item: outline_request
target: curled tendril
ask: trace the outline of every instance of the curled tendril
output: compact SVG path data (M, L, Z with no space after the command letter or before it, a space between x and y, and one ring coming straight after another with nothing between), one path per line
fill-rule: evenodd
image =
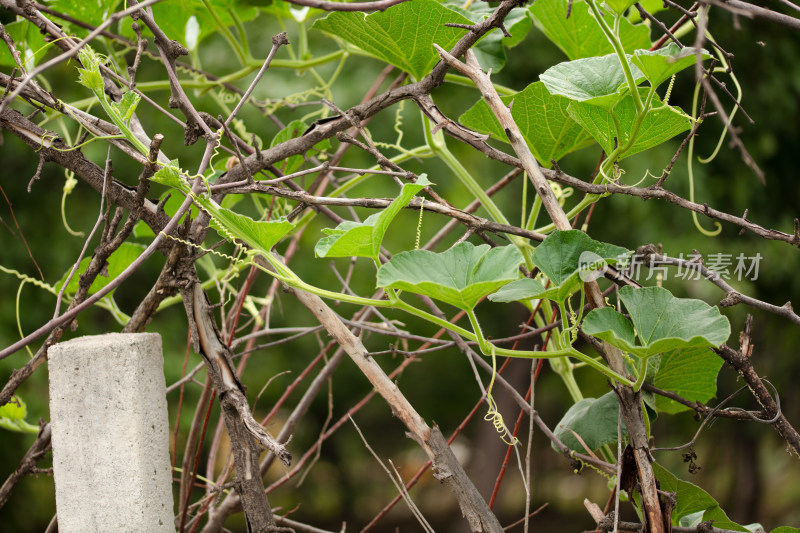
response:
M483 419L492 422L496 430L500 435L503 442L510 446L516 445L519 441L516 437L512 435L505 424L501 413L497 410L497 406L491 393L496 374L496 363L495 348L493 345L491 349L492 365L492 378L486 392L489 409Z
M206 248L198 244L161 232L160 232L165 238L185 245L186 246L199 250L205 253L209 253L228 260L234 263L249 263L249 260L246 261L240 258L232 256L216 250Z
M425 198L421 197L418 222L416 230L415 250L418 250L420 245L422 223L424 210L423 210Z
M574 189L571 187L563 187L559 184L554 182L550 182L551 188L555 196L561 207L564 206L568 197L572 196Z
M663 99L663 103L664 105L668 105L668 103L674 84L676 78L676 74L673 74L670 80L667 90Z

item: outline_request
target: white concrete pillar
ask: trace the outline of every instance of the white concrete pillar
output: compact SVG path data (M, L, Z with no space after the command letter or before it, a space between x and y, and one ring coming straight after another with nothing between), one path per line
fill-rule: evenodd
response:
M81 337L55 345L49 349L50 410L57 513L60 533L119 532L175 532L169 455L169 433L163 360L160 335L154 333L130 334L115 334Z

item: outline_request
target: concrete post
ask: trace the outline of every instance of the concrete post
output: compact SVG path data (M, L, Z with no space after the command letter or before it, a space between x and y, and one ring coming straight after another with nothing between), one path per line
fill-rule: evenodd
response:
M61 533L114 532L140 532L175 533L171 471L168 451L169 437L165 382L160 335L152 333L136 334L115 334L76 338L49 348L50 407L52 430L53 461L59 529Z

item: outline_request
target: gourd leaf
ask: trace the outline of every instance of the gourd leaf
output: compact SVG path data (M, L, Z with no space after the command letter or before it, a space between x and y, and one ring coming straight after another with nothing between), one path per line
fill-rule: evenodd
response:
M229 27L252 20L259 14L259 10L249 2L242 0L179 0L181 1L159 2L152 6L153 16L159 26L170 39L174 39L185 45L192 44L187 42L187 24L191 17L196 17L199 31L197 38L197 43L212 35L218 35L220 31L217 20L225 27ZM130 25L122 25L122 33L128 37L135 36L130 29ZM90 2L75 2L71 0L61 0L68 3L90 5Z
M625 13L637 0L604 0L603 5L607 8L621 15Z
M434 42L446 50L451 48L463 35L463 29L444 26L445 23L473 24L470 20L435 0L415 0L390 7L382 12L376 12L369 15L359 12L335 12L315 22L312 27L341 38L348 42L357 46L369 54L394 65L407 72L418 80L425 76L440 59L433 46Z
M524 301L532 299L553 298L557 298L557 288L546 288L539 280L530 278L523 278L507 284L502 287L496 292L487 296L490 301L501 303L506 303L516 301Z
M529 9L524 8L513 8L504 20L504 25L511 37L506 36L497 28L486 35L472 48L483 70L491 69L493 73L500 72L507 60L505 48L510 48L519 44L531 29L532 23ZM444 3L450 9L469 19L474 23L482 22L494 12L494 8L487 3L473 4L468 10L459 6L464 3L450 0Z
M697 56L697 49L693 47L680 48L674 43L670 43L657 51L641 50L636 50L631 58L631 62L638 67L648 80L652 86L658 86L674 74L695 64ZM709 59L712 57L706 50L700 50L701 59Z
M607 100L593 101L572 101L567 109L570 117L587 130L607 153L611 153L617 146L623 146L628 143L636 120L636 110L632 96L628 93L612 106L606 104L614 103ZM620 155L621 159L658 145L691 128L691 118L676 106L662 105L658 95L653 95L653 106L644 117L631 147ZM640 93L644 94L647 89L641 89Z
M571 101L564 97L551 94L540 80L531 84L515 95L501 97L503 103L510 106L512 115L531 151L541 165L547 168L552 166L551 160L557 161L569 153L594 143L593 139L589 133L569 116L567 108ZM499 122L482 98L460 117L459 121L468 127L483 133L488 133L501 141L509 142Z
M536 26L572 60L589 57L611 54L614 50L584 0L572 0L569 18L567 14L571 0L537 0L530 8ZM626 19L620 19L619 26L620 39L626 52L630 53L638 49L650 49L650 29L644 24L633 25Z
M222 207L206 196L192 194L190 185L182 178L176 160L169 165L162 167L150 180L178 189L185 195L192 195L193 201L211 216L210 226L227 239L245 244L254 250L265 255L270 253L270 249L293 228L294 224L283 217L277 220L263 221L257 221L247 216Z
M257 221L245 215L217 206L211 209L201 201L200 206L211 214L210 226L227 239L244 243L264 255L269 254L272 247L276 244L290 231L294 228L294 224L283 217L277 220Z
M315 247L315 256L320 257L371 257L377 260L382 240L391 222L394 218L421 189L432 184L423 173L416 182L403 185L399 196L385 209L381 212L370 216L363 222L344 221L334 229L324 230L329 235L318 241Z
M721 315L718 309L696 299L676 298L667 290L661 287L645 287L637 289L627 286L619 290L619 296L630 316L630 320L612 308L594 309L586 315L582 327L584 332L604 340L621 349L642 358L647 358L657 354L682 349L717 347L730 336L730 326L727 318ZM638 343L633 338L634 331Z
M299 119L291 122L279 132L275 136L271 142L270 147L273 147L286 141L300 136L308 129L309 125ZM279 164L279 168L283 174L291 174L300 168L306 159L302 154L297 154L289 157ZM330 142L327 138L314 145L314 150L324 151L330 147Z
M560 63L551 67L541 74L540 78L550 93L560 95L579 102L589 102L599 105L611 106L621 99L628 87L623 69L616 54L610 54L600 57L589 57ZM635 65L631 65L631 73L637 85L646 78Z
M377 286L387 288L393 288L417 293L442 301L464 310L472 310L479 300L519 276L518 268L523 259L518 249L513 245L491 248L486 244L475 246L468 242L462 242L441 253L436 253L425 250L414 250L396 254L391 260L380 267L377 277Z
M560 440L572 450L582 453L587 453L586 447L581 444L575 435L576 434L581 438L589 449L593 451L598 449L605 444L617 441L618 429L619 404L615 393L609 392L598 398L585 398L572 405L555 428L554 433ZM622 431L625 436L625 427L623 422Z
M539 281L531 279L518 280L505 286L499 291L488 298L493 301L499 302L522 301L535 298L546 298L556 301L562 301L579 289L581 282L596 278L595 270L604 264L613 264L626 258L631 252L627 249L594 240L580 230L571 230L565 231L555 230L533 251L532 260L551 281L553 286L546 289Z
M140 101L141 97L134 91L126 91L119 102L110 102L111 107L117 111L124 123L129 124L130 121Z
M667 492L674 492L676 496L676 504L672 512L671 518L673 525L679 525L682 518L697 513L702 513L702 521L713 519L715 528L726 529L745 532L750 530L730 520L713 497L704 490L689 482L679 479L658 463L653 463L653 471L660 484L660 490Z
M140 244L126 242L121 244L119 248L110 255L107 260L107 266L104 272L96 277L89 290L89 295L93 294L104 287L126 269L143 251L146 247ZM80 276L85 272L91 260L91 257L85 257L65 288L65 294L72 295L76 293L79 287ZM69 272L65 272L61 279L56 285L56 289L60 290L64 283Z
M27 414L26 406L20 397L15 396L8 402L0 407L0 427L7 430L22 433L30 433L37 434L40 428L25 421Z
M688 400L705 403L716 395L717 376L724 361L706 347L694 347L696 348L672 350L661 355L660 365L653 381L653 385L661 389L673 392ZM658 411L672 414L691 409L690 408L669 398L659 395L655 395L655 406Z
M11 38L22 59L23 65L26 69L32 70L41 59L45 56L47 47L56 45L46 42L44 36L37 27L24 18L16 21L5 24L5 31ZM15 60L6 44L0 48L0 65L12 67L17 66Z
M624 248L593 240L580 230L559 231L555 230L533 251L532 260L552 282L552 287L546 290L539 282L520 280L510 285L502 292L491 296L490 300L499 302L537 298L547 298L557 301L563 301L571 294L579 289L582 281L595 278L594 272L596 268L604 263L615 263L627 257L631 252Z

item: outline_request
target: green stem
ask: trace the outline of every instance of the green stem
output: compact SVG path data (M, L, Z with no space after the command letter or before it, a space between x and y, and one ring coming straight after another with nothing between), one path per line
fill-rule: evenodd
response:
M206 9L206 13L211 16L218 30L229 44L239 60L240 64L245 65L248 59L241 46L225 24L221 21L214 10L213 6L206 0L201 0Z
M491 199L484 190L464 167L456 157L451 153L447 147L443 132L439 131L435 134L431 133L430 121L423 114L425 136L429 147L438 157L442 159L474 197L480 201L483 206L489 213L495 222L510 224L503 213Z
M396 296L392 299L392 293L389 293L394 308L396 308L435 324L441 327L453 332L470 341L477 342L477 336L471 332L452 323L427 312L421 310L407 303Z
M586 0L586 1L601 29L612 46L619 59L630 91L634 99L637 115L642 112L643 106L637 90L637 86L631 72L627 57L621 42L619 38L608 25L593 0ZM621 15L615 14L615 22Z
M270 64L270 68L283 68L295 70L300 70L325 64L332 62L344 56L346 52L341 49L328 54L307 59L274 59ZM262 62L254 61L248 62L248 65L253 64L258 68L262 67Z
M634 392L639 392L645 380L647 374L647 370L649 359L645 359L640 363L639 374L632 388L633 388Z

